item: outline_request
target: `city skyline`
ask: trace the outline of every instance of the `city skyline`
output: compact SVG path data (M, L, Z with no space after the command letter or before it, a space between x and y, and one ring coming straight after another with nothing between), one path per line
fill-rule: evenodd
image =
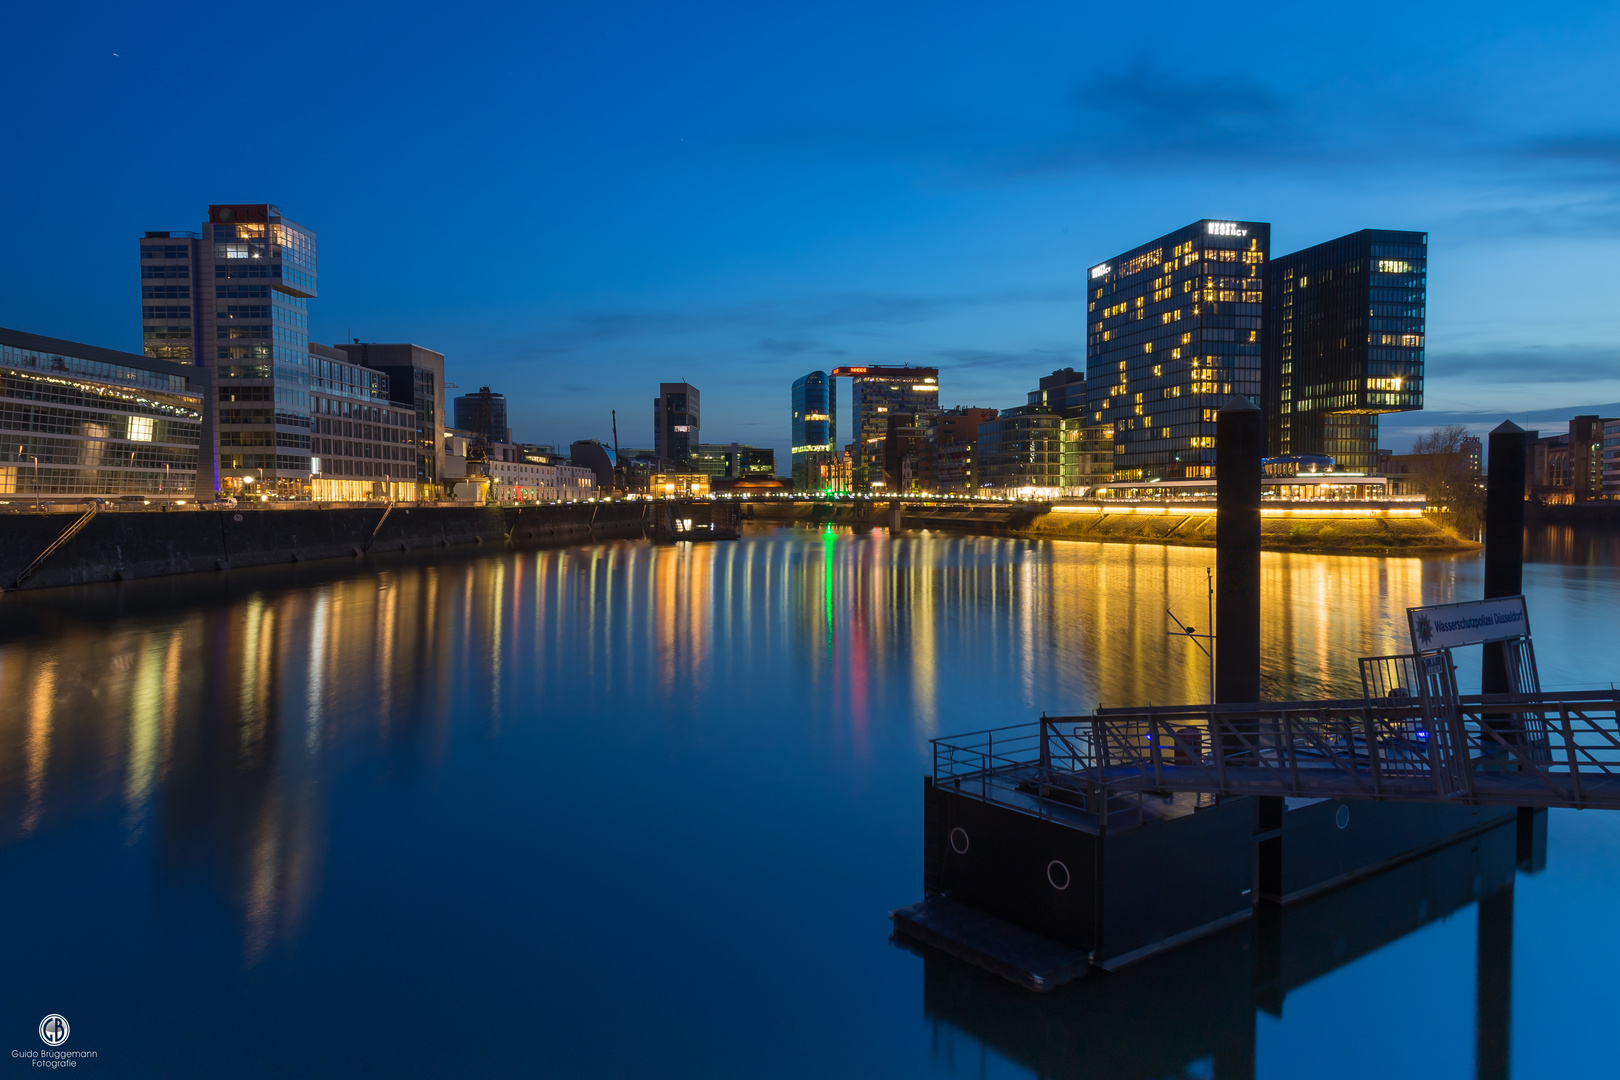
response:
M15 33L13 140L54 164L49 186L25 169L5 180L14 244L32 254L0 268L0 325L133 351L128 238L152 228L194 228L200 205L272 199L322 238L322 302L310 307L311 341L418 341L447 354L460 386L497 385L514 400L513 432L544 443L608 437L609 410L640 419L645 387L676 378L709 387L713 437L770 446L790 460L780 389L806 371L859 362L940 367L943 405L1015 406L1039 374L1084 363L1084 268L1147 237L1206 216L1272 221L1274 251L1294 251L1367 226L1428 231L1431 255L1427 412L1400 418L1422 428L1460 417L1479 431L1505 415L1530 426L1620 401L1610 296L1620 280L1601 253L1620 227L1613 200L1614 74L1604 63L1620 34L1613 11L1571 4L1548 16L1502 9L1458 39L1444 10L1358 19L1352 35L1330 15L1288 38L1258 17L1244 56L1186 68L1151 58L1125 13L1022 9L1019 16L976 14L931 27L928 50L902 47L920 12L831 10L811 23L788 9L753 23L628 8L621 15L524 13L493 43L471 23L375 25L353 9L334 9L324 32L287 60L289 77L319 76L332 109L289 121L303 152L270 159L201 158L179 172L148 167L145 88L153 56L208 49L206 22L184 7L150 22L114 12L87 34L50 10L26 12ZM1155 30L1154 56L1203 51L1231 27L1189 6ZM1383 64L1381 40L1443 34L1449 50L1418 72ZM1168 172L1197 134L1218 168ZM425 244L443 277L424 289L408 269ZM1080 33L1141 43L1072 56ZM386 58L431 50L445 65L403 71ZM202 101L197 123L216 127L236 106ZM1403 451L1412 431L1390 419L1382 443ZM626 377L604 387L586 375L609 362ZM361 54L336 49L363 33L375 46ZM790 56L770 45L789 29L798 45ZM1579 266L1581 275L1527 272L1532 267ZM403 155L429 164L409 171L386 166ZM639 419L621 441L651 443Z

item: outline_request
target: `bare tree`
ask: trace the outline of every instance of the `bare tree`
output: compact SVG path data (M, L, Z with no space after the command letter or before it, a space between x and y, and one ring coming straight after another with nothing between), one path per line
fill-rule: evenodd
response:
M1414 441L1411 452L1415 455L1446 454L1462 454L1463 440L1468 436L1468 430L1464 425L1454 424L1434 429L1429 433L1419 437Z
M1452 526L1465 535L1476 534L1483 518L1484 494L1463 448L1463 440L1469 434L1466 426L1453 424L1437 428L1415 440L1411 451L1415 458L1410 474L1412 482L1428 499L1431 506L1447 517Z

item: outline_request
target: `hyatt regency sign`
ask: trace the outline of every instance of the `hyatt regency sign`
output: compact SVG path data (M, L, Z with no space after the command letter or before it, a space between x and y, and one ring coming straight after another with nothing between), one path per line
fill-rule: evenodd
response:
M1414 652L1422 652L1530 636L1525 598L1521 595L1480 601L1407 609Z

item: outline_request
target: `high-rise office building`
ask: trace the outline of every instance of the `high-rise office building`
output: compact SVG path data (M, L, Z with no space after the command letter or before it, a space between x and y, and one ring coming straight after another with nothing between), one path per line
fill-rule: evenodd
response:
M1258 402L1261 394L1263 274L1269 253L1268 223L1205 219L1090 267L1087 318L1087 407L1092 424L1112 426L1115 479L1185 479L1213 477L1215 464L1215 413L1234 393Z
M891 413L912 415L914 426L926 428L940 411L939 401L938 368L903 366L855 366L834 368L833 377L849 377L852 382L852 417L855 439L852 445L852 483L858 489L864 489L883 482L884 442L888 429L888 417Z
M412 437L415 459L414 480L418 484L419 498L432 498L444 494L441 426L445 418L444 400L444 354L409 343L355 343L336 345L352 362L380 371L388 376L388 393L391 401L402 411L415 416Z
M794 487L799 491L823 491L831 481L834 470L827 467L836 461L836 382L827 372L817 370L797 379L792 386L792 421L791 464Z
M694 448L700 440L700 393L693 385L681 383L660 383L660 392L654 403L654 450L661 467L679 470L691 464Z
M284 217L276 206L268 204L211 205L200 232L148 232L140 241L143 347L146 356L213 368L220 407L217 434L204 429L202 455L218 463L220 489L233 493L260 492L294 497L309 494L311 413L309 400L308 301L318 295L315 234Z
M478 393L458 396L454 400L454 428L482 434L492 443L509 443L511 440L507 417L507 404L505 395L491 392L489 387L482 387Z
M1368 473L1377 471L1378 414L1421 409L1423 402L1427 235L1420 232L1363 230L1272 260L1266 273L1263 408L1268 426L1268 451L1273 455L1327 455L1346 471Z

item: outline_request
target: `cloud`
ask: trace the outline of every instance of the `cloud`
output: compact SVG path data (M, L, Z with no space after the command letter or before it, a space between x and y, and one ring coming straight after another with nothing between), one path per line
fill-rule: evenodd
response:
M952 349L937 351L934 355L936 362L942 360L956 369L994 369L1006 367L1015 367L1028 371L1039 370L1043 373L1068 367L1083 372L1085 365L1084 356L1077 358L1067 353L1041 350L1003 351L984 349Z
M1078 284L1052 288L1018 288L949 294L917 295L878 292L834 294L781 299L683 311L634 310L578 313L562 316L536 330L532 336L505 342L498 351L508 359L549 357L614 342L653 339L667 344L671 339L734 332L753 339L753 347L780 357L812 352L832 356L846 355L848 349L807 333L833 331L856 332L885 327L911 325L977 308L1054 304L1084 304L1085 289Z
M1475 383L1545 385L1552 384L1620 380L1620 348L1531 346L1518 349L1472 352L1432 353L1427 357L1425 375L1427 379L1467 379Z

